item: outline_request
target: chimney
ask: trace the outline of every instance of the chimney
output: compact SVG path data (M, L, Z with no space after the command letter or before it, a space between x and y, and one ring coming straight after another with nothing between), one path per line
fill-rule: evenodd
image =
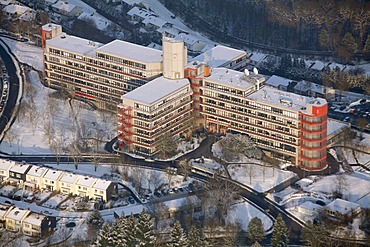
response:
M208 64L207 63L204 67L204 77L209 77L210 75L210 68Z

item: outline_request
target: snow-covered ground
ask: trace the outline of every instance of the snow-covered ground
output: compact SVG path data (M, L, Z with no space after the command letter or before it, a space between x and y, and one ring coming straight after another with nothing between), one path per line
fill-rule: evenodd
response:
M40 71L43 71L43 66L42 49L39 47L32 46L27 44L27 43L22 42L18 42L8 38L0 37L9 47L10 49L20 62L25 63Z
M53 125L54 136L56 136L66 143L72 142L77 130L73 127L76 123L70 119L74 119L74 112L78 111L77 117L79 124L84 126L91 131L101 131L103 134L102 139L107 141L114 137L116 130L115 115L100 111L90 110L91 107L79 101L73 101L73 112L67 100L48 97L55 91L45 87L41 84L39 76L34 70L29 73L30 81L36 93L34 97L35 107L34 117L37 118L37 124L32 124L29 116L19 116L11 128L16 137L11 144L6 136L0 145L0 149L4 152L16 154L53 153L50 149L50 145L45 132L45 126L51 121ZM53 101L57 109L52 120L48 112L51 101ZM22 102L30 101L25 95Z
M247 231L248 225L252 218L256 217L260 218L264 226L265 231L271 228L273 224L272 220L252 205L246 202L243 202L235 204L229 208L227 215L227 222L232 223L239 223L244 231Z

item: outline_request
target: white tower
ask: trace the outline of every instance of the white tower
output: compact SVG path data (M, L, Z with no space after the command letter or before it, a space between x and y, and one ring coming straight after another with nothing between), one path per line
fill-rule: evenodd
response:
M176 40L176 39L163 36L162 42L163 50L163 77L170 79L180 79L184 78L184 70L187 63L187 50L182 40Z

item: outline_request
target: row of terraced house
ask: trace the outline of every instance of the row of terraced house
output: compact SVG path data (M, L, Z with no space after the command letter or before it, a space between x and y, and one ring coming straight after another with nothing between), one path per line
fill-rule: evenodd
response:
M47 235L51 231L56 227L56 218L53 216L47 216L37 213L31 211L27 209L23 209L16 207L10 205L0 204L0 228L5 229L9 231L16 232L20 232L26 235L35 237L39 237Z
M321 170L326 168L327 143L331 134L328 130L327 103L324 98L310 98L292 93L284 92L265 85L265 76L260 75L257 70L239 72L247 66L248 56L246 52L219 45L194 58L188 63L187 49L183 41L164 36L162 40L162 51L157 50L123 41L115 40L105 45L63 33L60 25L46 24L42 30L45 75L47 86L61 90L66 90L78 98L86 100L100 108L117 112L118 120L118 138L121 150L145 156L152 156L159 152L159 146L163 137L168 134L174 138L187 137L195 130L206 130L210 132L223 133L229 132L249 135L269 155L277 159L286 161L306 170Z
M79 196L102 201L109 201L113 196L117 194L117 184L111 181L93 177L75 174L74 173L57 170L45 167L12 161L8 160L0 159L0 182L7 182L14 184L20 188L31 190L40 189L40 190L57 191L64 194L78 195Z

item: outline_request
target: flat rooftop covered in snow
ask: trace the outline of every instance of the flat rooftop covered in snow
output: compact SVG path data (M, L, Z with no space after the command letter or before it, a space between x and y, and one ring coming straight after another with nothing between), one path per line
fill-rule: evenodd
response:
M4 217L7 212L12 206L8 205L0 204L0 219Z
M10 168L10 169L11 172L15 172L21 174L25 174L25 173L29 168L30 167L32 166L28 164L18 163L16 163L15 165Z
M4 159L0 159L0 170L1 170L5 171L10 169L10 166L11 168L14 164L15 166L15 161L6 160Z
M328 209L332 211L341 213L342 214L347 214L351 212L351 211L355 211L359 209L360 207L360 205L356 203L355 203L340 199L336 199L330 203L326 206L327 208Z
M56 181L61 175L62 175L63 171L56 170L50 169L49 169L44 176L44 178Z
M37 165L33 165L29 171L27 172L27 176L41 177L47 172L48 168L36 166Z
M293 80L286 78L274 75L265 81L266 86L267 85L268 85L276 87L281 86L279 85L285 86L287 87Z
M272 106L276 106L276 107L294 111L305 111L307 102L310 102L310 98L292 93L281 91L272 87L266 86L246 97L253 100L258 102L262 102Z
M151 63L157 63L162 61L163 59L162 55L162 51L147 47L127 42L120 40L115 40L111 42L100 47L96 50L97 52L107 54L114 56L119 57L138 62Z
M32 213L26 217L23 222L28 223L32 225L36 225L37 226L41 225L42 221L47 217L41 214L33 213Z
M161 76L149 82L130 92L122 96L122 99L128 99L145 104L150 105L172 93L185 87L190 85L188 79L177 79L173 80L165 78Z
M346 123L338 120L328 118L327 123L327 136L329 136L336 133L340 131L350 125L348 124L350 123Z
M16 221L21 221L22 218L29 212L28 210L24 210L19 208L15 208L11 210L6 217L10 219L12 219Z
M60 182L64 182L72 184L75 183L79 176L80 175L72 174L74 173L65 172L62 176L60 180Z
M229 86L243 90L250 89L248 88L252 87L258 82L262 83L265 79L262 75L247 75L244 73L230 69L224 68L213 68L211 71L210 76L204 78L205 81L209 81L217 83L222 85Z
M107 180L99 179L97 179L93 186L93 188L102 190L106 190L110 185L112 182Z
M69 35L62 33L62 34L55 37L49 40L46 40L46 45L60 49L65 51L69 51L78 54L80 54L91 57L95 57L95 52L98 48L102 46L103 44L78 37Z
M89 187L93 184L96 179L96 178L84 176L80 175L79 178L76 183L77 185L86 186L84 187Z
M193 62L207 62L210 67L214 68L222 66L227 63L230 62L247 55L245 51L239 50L224 46L220 45L219 45L215 47L214 47L199 55L194 58L189 62L189 66L191 66Z

